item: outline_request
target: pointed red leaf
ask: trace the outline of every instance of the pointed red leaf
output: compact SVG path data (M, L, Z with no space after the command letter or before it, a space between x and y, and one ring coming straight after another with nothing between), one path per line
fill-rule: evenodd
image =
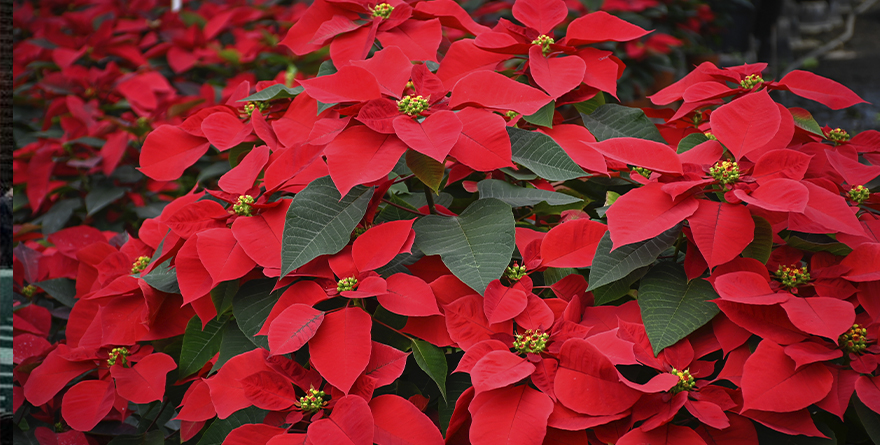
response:
M599 416L618 414L630 408L642 394L621 383L617 372L611 362L594 346L585 340L572 337L563 344L560 354L560 361L554 384L555 393L560 402L569 408L580 413Z
M410 252L414 237L412 226L415 220L401 220L384 223L370 228L356 239L352 246L352 260L360 273L376 269L387 264L398 254Z
M344 66L333 74L299 81L309 96L323 103L358 102L362 102L382 97L379 85L372 73L363 68L355 66Z
M223 191L234 194L243 195L254 186L254 182L262 171L269 159L269 148L264 144L254 148L240 161L238 165L225 174L219 179L218 184Z
M568 8L563 0L551 0L547 1L537 0L519 0L514 3L512 11L514 17L525 25L535 30L540 34L549 34L555 26L564 21L568 14Z
M577 219L556 226L547 233L541 244L541 253L542 267L571 268L585 268L591 266L598 243L607 230L607 226L587 219Z
M621 246L652 238L669 229L696 212L699 206L699 202L691 196L678 197L674 200L662 190L662 184L656 183L650 183L645 186L631 191L618 198L607 212L608 226L615 249Z
M763 340L755 351L745 362L742 379L743 410L753 409L776 412L788 412L800 410L823 399L831 389L833 377L823 364L815 363L796 370L794 361L785 354L783 348L770 340Z
M839 151L826 150L825 155L829 163L844 179L849 185L859 185L866 184L880 175L880 166L874 165L865 165L859 162L856 154L850 157Z
M163 399L165 392L166 374L177 367L173 358L163 353L154 353L145 357L130 368L125 368L119 365L110 367L110 371L116 383L116 389L120 396L134 403L143 404Z
M398 46L389 46L379 51L375 52L373 56L366 60L362 61L352 61L351 64L365 69L374 75L384 93L393 97L400 98L412 71L413 65L410 60Z
M462 349L467 350L473 345L481 341L490 339L495 332L505 332L510 334L512 327L510 322L494 325L490 325L486 317L483 307L483 298L475 294L459 298L444 307L446 325L450 338L456 342Z
M218 112L207 116L202 122L201 129L211 144L220 151L224 151L237 145L250 135L253 127L249 124L244 124L237 118L228 113Z
M762 276L756 273L747 271L733 272L717 277L713 283L716 291L722 299L738 303L757 305L770 305L784 302L793 297L789 292L782 292L776 293L771 289L767 280Z
M759 445L758 436L753 423L747 419L735 414L727 414L731 427L721 430L705 426L698 427L697 431L707 444L718 445Z
M854 282L863 282L876 281L880 280L880 244L874 243L865 243L858 246L845 258L841 261L841 265L851 269L843 276L846 280Z
M282 435L286 433L287 429L264 424L244 424L232 430L226 437L221 445L260 445L267 444L270 440L276 436Z
M268 335L269 344L272 355L280 355L297 351L314 336L324 319L324 313L304 304L293 304L280 313L272 322Z
M846 301L828 297L808 297L806 298L792 298L782 304L792 323L802 331L835 340L848 329L850 328L855 320L855 313L853 305Z
M811 156L804 153L789 149L778 149L769 151L765 153L758 159L752 172L752 177L762 184L775 178L786 178L798 181L802 179L808 168L810 162Z
M651 32L602 11L598 11L578 18L571 22L568 27L565 40L561 44L576 46L609 41L615 41L620 42L633 40L641 37Z
M399 396L392 394L385 394L372 399L369 404L375 424L373 441L380 445L442 445L444 441L436 425L411 402Z
M183 299L183 303L187 304L197 300L209 294L213 287L214 281L206 268L201 262L197 248L199 235L195 235L185 242L178 252L175 261L175 271L178 275L178 285Z
M524 445L541 443L546 433L548 418L553 409L553 403L548 396L525 385L521 385L488 392L475 399L471 406L471 410L482 397L476 411L472 413L472 422L469 435L471 442L476 445Z
M617 445L640 445L644 444L671 445L705 445L703 439L693 430L689 428L670 424L667 424L646 432L639 428L633 429L624 435L617 441Z
M345 393L349 391L354 382L366 367L369 361L371 346L370 336L372 321L371 317L360 308L353 307L326 314L321 327L309 343L312 363L315 367L328 382Z
M784 352L795 361L796 369L808 364L833 360L843 356L843 351L839 349L832 349L822 343L809 341L790 345L784 347Z
M388 293L378 295L378 300L381 305L390 311L400 315L421 317L441 314L437 305L437 301L430 286L423 279L404 273L398 273L391 276L386 280Z
M410 60L438 62L437 53L442 37L442 31L439 18L425 21L407 20L396 28L376 34L383 47L398 46Z
M372 413L366 401L358 395L348 395L339 399L329 417L312 423L308 428L308 442L315 444L342 445L372 445L374 441L374 432L375 426Z
M582 83L586 66L585 62L577 56L565 57L546 58L542 51L542 47L534 44L529 50L530 70L535 82L549 94L551 98L556 99L574 89Z
M207 152L210 144L205 138L194 136L176 127L168 125L162 125L148 134L141 150L139 170L150 178L159 181L169 181L178 179L188 167L192 165Z
M483 305L485 313L489 323L498 323L512 319L518 315L526 308L527 300L527 294L521 289L514 287L510 288L503 285L500 281L496 279L489 284L485 292Z
M804 97L819 102L835 110L846 108L856 104L866 102L851 90L843 85L837 82L810 72L799 70L794 70L784 76L778 83L778 85L799 96Z
M500 168L513 166L511 159L511 146L504 118L494 113L474 108L465 108L457 113L458 117L462 124L461 133L449 154L463 164L477 171L490 171Z
M511 385L531 375L536 370L535 366L525 359L506 350L490 351L481 358L470 371L471 378L477 393Z
M198 255L202 264L211 276L214 285L221 282L240 278L252 270L256 264L247 254L234 236L231 230L224 228L205 230L199 233L196 243Z
M393 383L404 371L409 354L387 345L373 341L370 358L364 374L376 379L376 387L384 386Z
M108 380L89 380L78 383L66 392L62 401L61 411L65 422L73 429L79 431L88 431L94 428L110 411L113 407L116 395L112 383Z
M213 418L217 415L210 397L210 387L200 378L195 380L187 390L180 405L181 409L175 419L192 422L204 421Z
M699 200L699 206L696 212L688 218L694 241L702 254L710 269L727 262L738 256L754 238L754 222L749 211L745 206L726 203L719 203L706 200Z
M876 376L870 377L862 374L855 382L855 389L858 395L860 401L876 413L880 413L880 377Z
M843 197L809 181L802 182L808 191L809 198L802 215L789 214L789 229L811 233L843 233L858 236L865 236L865 231L851 208Z
M232 225L232 232L242 248L253 261L265 268L281 268L281 240L287 211L292 200L282 198L281 204L266 210L259 214L251 217L237 218Z
M229 216L226 210L221 205L214 201L208 200L202 200L185 205L163 221L173 232L182 238L190 238L193 234L207 229L225 227L225 223L224 219Z
M710 119L712 127L712 132L717 138L738 160L754 149L760 148L772 140L779 130L782 121L779 109L765 89L736 99L720 107L714 111Z
M389 173L406 150L406 145L395 136L377 133L364 126L353 126L345 130L330 143L326 147L324 151L327 157L327 162L331 177L342 197L354 186L367 183L386 178Z
M274 411L283 410L291 407L298 398L291 382L277 373L272 371L259 371L239 380L244 391L245 397L257 407L262 409Z
M798 411L781 413L755 410L747 410L740 413L745 417L747 417L769 428L792 436L799 435L814 437L827 438L816 426L808 409L803 409Z
M480 342L474 345L465 352L456 368L453 372L465 372L470 373L473 368L480 359L490 352L495 351L509 351L510 347L498 340L492 339L488 339Z
M461 108L468 105L504 110L512 110L524 115L532 115L553 99L539 90L515 81L501 74L491 71L476 71L464 77L456 83L452 90L450 104L451 108Z
M752 333L784 345L800 342L808 337L792 324L784 310L779 305L768 305L764 306L731 302L723 299L713 300L729 319L735 324Z
M547 330L552 326L555 319L554 313L545 300L534 294L528 294L526 307L524 311L514 318L517 325L525 329L536 329Z
M266 364L266 359L269 353L265 349L257 348L250 351L232 357L222 366L218 372L205 380L210 390L211 400L220 419L226 419L236 411L254 405L246 396L241 380L259 371L272 371Z
M565 124L554 125L552 129L544 128L540 128L539 131L553 138L574 161L583 168L590 171L602 173L607 173L607 167L604 155L592 148L589 143L596 142L595 137L584 127L579 125Z
M424 121L419 122L407 116L399 116L393 120L393 127L398 137L412 149L426 155L439 162L443 162L458 139L463 127L461 122L454 112L443 110L428 116Z
M799 213L803 212L807 205L810 195L805 183L785 178L775 178L762 183L753 193L749 194L745 191L741 189L734 190L734 195L746 203L766 210L778 212L794 212Z

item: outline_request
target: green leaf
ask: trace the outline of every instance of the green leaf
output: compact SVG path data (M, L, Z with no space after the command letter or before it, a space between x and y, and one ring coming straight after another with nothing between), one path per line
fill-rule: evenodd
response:
M701 279L688 281L682 265L666 262L653 267L641 281L638 300L645 328L655 356L666 347L671 346L708 322L719 312L718 306L710 302L719 296L708 281Z
M409 220L417 217L414 213L406 211L391 205L386 205L379 213L374 220L374 224L380 224L384 222L402 220ZM400 206L410 209L414 212L418 212L416 208L396 195L392 195L389 199L389 201Z
M267 335L256 337L272 308L280 297L281 291L272 292L276 280L255 280L245 283L239 290L233 300L233 314L241 330L249 340L259 347L269 350Z
M213 302L218 315L218 317L228 311L232 306L233 300L239 288L239 280L223 281L215 287L210 293Z
M176 269L170 266L171 259L169 259L155 267L149 274L140 277L152 287L157 290L168 293L180 293L179 287L176 274Z
M821 126L818 123L808 111L802 108L790 108L790 110L795 126L800 128L808 132L824 137Z
M221 445L231 431L245 424L257 424L262 423L267 411L254 407L250 407L235 412L225 419L215 419L203 434L197 445Z
M219 350L219 357L212 369L211 372L218 370L230 359L235 356L254 349L258 346L248 339L238 326L237 322L231 322L226 324L222 335L222 339Z
M525 121L535 125L551 128L556 104L554 100L545 105L532 115L522 115Z
M770 257L773 244L773 232L772 227L768 221L762 217L758 216L752 216L755 223L754 236L753 241L742 251L742 256L746 258L752 258L766 264Z
M498 169L507 175L517 180L523 181L527 181L536 179L539 177L531 172L526 168L522 167L516 170L512 168L508 167L504 167L500 169Z
M594 305L598 306L611 303L627 295L631 289L632 284L642 278L647 272L649 267L645 266L637 269L631 272L621 279L592 290L594 298Z
M677 149L677 153L680 154L688 151L698 145L709 140L703 133L695 133L687 136L682 139L679 143Z
M666 143L654 124L647 117L641 109L627 107L615 104L604 104L590 114L581 114L584 124L596 138L599 141L621 137L632 137L650 140L661 143Z
M328 75L334 74L339 70L334 66L333 61L328 59L321 63L318 70L316 77L320 77Z
M447 400L441 400L438 404L438 409L440 429L445 438L445 436L457 401L463 392L472 386L469 374L465 373L455 373L451 375L447 381Z
M510 206L496 199L489 198L475 201L458 217L450 217L431 215L420 218L414 225L416 233L415 245L427 255L440 255L443 262L460 280L482 295L491 281L500 277L508 265L515 246L515 223Z
M67 278L57 278L35 283L36 286L42 289L57 301L68 307L74 307L76 291L75 285L75 281Z
M299 193L295 197L287 212L282 241L282 277L321 255L337 253L348 244L352 232L365 213L366 209L374 189L361 186L354 187L342 200L330 177L326 176L315 180Z
M79 209L82 205L82 200L79 198L71 198L56 202L46 213L33 222L40 221L43 235L49 235L63 228L72 216L75 210Z
M605 285L624 278L636 269L652 264L661 253L672 245L677 238L681 229L680 224L671 228L654 238L620 247L611 252L612 244L610 237L610 232L606 232L598 244L597 249L590 272L588 292Z
M226 316L219 319L213 318L202 328L202 322L196 314L188 323L183 338L179 363L179 376L188 376L200 370L220 349L224 327L230 317Z
M413 338L412 345L413 356L416 362L419 366L430 378L436 382L444 399L447 400L446 384L446 380L448 368L445 355L441 349L431 343L418 339Z
M406 165L418 179L436 193L438 193L445 173L445 165L425 155L413 150L408 150L405 154Z
M604 93L598 92L594 97L588 100L574 104L575 109L580 113L586 114L590 114L594 112L597 108L606 103Z
M504 181L492 179L486 179L478 183L478 188L481 199L490 198L496 198L514 207L532 206L541 202L545 202L550 205L563 205L581 202L582 200L565 194L532 188L517 187Z
M142 434L136 436L124 435L117 436L107 444L109 445L161 445L165 443L163 431L157 430L152 430L152 431Z
M319 115L324 112L324 111L333 107L339 103L325 103L318 101L316 101L318 106L317 107L317 115Z
M569 275L577 273L576 269L570 268L555 268L549 267L543 271L544 284L549 286L555 283Z
M238 102L261 101L267 101L277 99L285 99L294 97L304 91L303 87L299 86L291 89L283 84L275 84L243 99L238 100Z
M542 178L553 181L560 181L577 178L585 175L585 173L552 138L544 134L511 127L507 127L511 142L512 160L524 166Z
M844 244L836 241L832 238L826 235L817 234L799 233L796 234L792 233L786 239L787 244L792 247L801 250L813 252L828 252L837 256L845 256L852 252L851 248Z

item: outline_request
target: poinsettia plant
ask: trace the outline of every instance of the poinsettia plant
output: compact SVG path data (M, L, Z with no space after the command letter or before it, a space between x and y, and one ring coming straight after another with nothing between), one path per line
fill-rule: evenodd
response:
M317 0L300 9L202 6L201 12L149 18L145 42L121 50L102 39L86 41L92 51L54 48L57 67L98 76L108 57L132 57L162 38L171 42L141 58L165 57L167 66L106 79L115 92L88 105L75 94L54 98L66 137L117 132L138 145L137 170L165 205L124 232L50 222L58 202L42 201L55 172L55 142L45 138L22 150L19 168L38 166L47 181L28 184L29 206L41 219L16 227L14 324L16 434L42 444L134 441L212 444L345 444L764 443L819 439L877 441L880 416L880 249L877 189L880 133L821 127L805 109L783 107L773 97L786 91L838 110L863 100L835 81L797 70L778 80L763 79L764 63L723 69L707 62L650 98L657 108L638 109L612 103L625 63L597 45L638 40L651 32L602 11L587 12L562 0L491 1L472 14L451 0L376 3L358 0ZM214 63L248 71L280 56L294 61L263 78L231 74L217 89L174 77ZM110 35L144 31L128 10L107 7L67 16L74 25L112 16ZM82 149L71 153L111 177L121 157ZM100 110L121 96L139 117L137 129ZM284 38L270 38L272 10L292 19ZM181 95L166 75L199 98ZM278 47L252 43L259 33ZM22 7L18 21L35 11Z

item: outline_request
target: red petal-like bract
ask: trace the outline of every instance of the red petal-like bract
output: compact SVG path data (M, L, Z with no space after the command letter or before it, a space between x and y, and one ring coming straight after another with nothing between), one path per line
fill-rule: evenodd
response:
M515 18L527 26L534 29L540 34L549 34L552 29L566 18L568 14L568 8L563 0L519 0L514 3L512 11Z
M199 259L212 278L213 286L222 282L240 278L253 269L256 264L246 253L239 242L235 238L231 230L224 228L217 228L200 232L197 238L196 245Z
M630 408L640 397L641 393L628 387L621 382L618 374L611 362L594 346L586 340L572 338L565 341L560 352L560 361L556 376L554 388L556 396L563 405L580 413L598 416L617 414Z
M365 370L366 375L376 379L376 387L384 386L393 383L403 372L405 368L407 358L410 354L399 350L393 347L377 342L373 341L370 359Z
M576 46L608 41L615 41L620 42L632 40L642 37L650 32L601 10L583 16L576 19L569 24L565 40L561 43L571 46Z
M237 218L232 224L232 232L241 247L254 262L265 268L281 268L281 240L287 211L292 201L288 199L281 199L281 204L266 210L259 214L249 217Z
M110 371L116 383L116 389L120 396L136 404L144 404L163 399L165 392L166 374L177 367L173 358L163 353L154 353L145 357L128 369L118 365L110 367Z
M221 444L226 445L260 445L268 443L273 437L287 433L287 429L264 424L244 424L232 430Z
M490 351L478 361L469 372L477 393L507 386L517 382L531 375L536 369L534 365L527 360L507 350Z
M453 372L465 372L470 373L473 368L480 359L490 352L495 351L505 351L509 352L510 347L498 340L493 339L489 339L476 344L466 351Z
M371 348L371 334L372 318L360 308L353 307L326 314L319 330L309 343L309 349L312 363L315 367L328 382L345 393L349 391L357 378L366 367L369 361Z
M298 400L293 386L290 381L277 373L272 371L260 371L239 380L244 391L245 397L257 407L262 409L275 411L287 409L292 406L294 402Z
M363 68L355 66L346 66L339 69L339 71L333 74L306 80L299 81L308 95L317 100L324 103L355 102L363 102L381 97L380 87L373 74Z
M483 306L488 322L492 324L510 320L517 316L526 308L527 300L527 295L524 291L517 287L506 287L500 281L496 279L489 284L485 292Z
M583 80L587 64L580 58L575 56L567 57L546 58L543 54L541 46L534 45L529 49L531 74L537 84L542 88L555 100L580 85Z
M627 137L618 137L599 142L588 143L587 145L611 159L633 165L646 168L653 171L681 175L682 171L681 163L675 151L667 145L660 143L643 139Z
M222 190L233 194L242 195L252 188L255 181L262 171L269 159L269 148L265 145L261 145L252 149L235 167L225 174L219 179L218 184Z
M532 115L553 99L539 90L515 81L504 75L491 71L477 71L464 77L456 83L452 90L450 104L451 108L460 108L464 106L471 105L502 110L512 110L524 115Z
M290 353L298 350L314 336L324 319L324 313L304 304L293 304L282 312L273 320L268 333L269 344L272 355L278 355Z
M39 367L33 370L24 386L24 394L26 399L35 406L44 405L72 380L82 374L94 368L93 362L85 361L72 361L62 357L69 353L69 346L60 343L57 348L50 352Z
M803 178L808 168L810 162L811 156L801 152L789 149L778 149L767 152L758 159L752 172L752 176L758 183L762 184L775 178L786 178L798 181Z
M775 412L790 412L802 409L823 399L831 389L833 378L823 363L815 363L795 370L795 362L785 354L783 348L770 340L763 340L755 351L745 362L742 379L743 410L751 409Z
M623 436L617 441L617 445L632 445L655 444L660 445L664 444L669 445L705 445L706 443L695 431L689 428L670 424L667 424L646 432L639 428L634 428Z
M810 233L843 233L858 236L864 236L865 232L851 208L841 196L809 181L802 182L808 191L809 198L802 215L789 215L789 229L798 230ZM801 223L809 227L800 227Z
M364 126L352 126L345 130L331 142L327 146L324 152L327 157L327 163L331 178L342 196L345 196L352 187L385 178L406 150L407 146L394 135L380 134Z
M422 279L405 273L398 273L391 276L386 280L388 293L378 295L378 300L382 306L392 312L400 315L420 317L435 315L441 315L433 292L430 286Z
M61 407L63 418L68 425L75 430L82 431L90 431L111 411L116 395L112 382L108 380L87 380L78 383L65 393Z
M201 128L205 136L212 145L220 151L224 151L233 147L244 141L250 135L252 130L252 126L243 124L240 119L230 113L218 112L205 117L201 124Z
M432 61L437 62L437 51L443 37L439 18L425 21L408 20L397 27L388 31L378 33L377 38L384 47L399 46L410 60Z
M754 238L754 229L755 225L750 213L744 206L705 200L700 200L698 210L688 218L694 241L700 250L710 269L727 262L738 256Z
M806 207L810 195L805 183L784 178L775 178L762 183L753 193L749 194L740 188L733 191L735 196L748 204L767 210L777 212L803 212Z
M794 70L784 76L777 84L799 96L814 100L827 106L834 110L838 110L849 107L856 104L867 102L848 88L837 82L810 72L799 70Z
M854 282L863 282L876 281L880 280L880 244L874 243L864 243L855 248L848 256L841 261L841 265L851 269L843 276L846 280Z
M509 322L496 325L490 325L486 317L483 307L483 298L475 294L459 298L453 302L444 306L446 326L450 337L465 351L475 344L488 339L497 332L511 332Z
M169 181L178 179L186 169L192 165L207 152L210 144L205 138L194 136L176 127L168 125L163 125L150 133L144 142L140 156L140 171L152 179L159 181Z
M613 244L615 249L625 245L652 238L669 229L694 214L699 206L699 202L691 196L678 197L674 200L663 191L661 183L650 183L643 187L632 190L616 200L606 213L608 220L608 226Z
M374 420L370 409L367 403L361 396L349 395L339 399L329 417L312 423L308 428L309 443L335 445L372 445L374 441Z
M549 231L544 238L541 244L541 266L561 268L585 268L591 266L599 242L607 230L607 226L587 219L577 219L560 224Z
M711 116L712 132L717 138L738 160L751 151L760 148L772 140L779 130L781 122L781 115L776 103L772 100L765 89L736 99L718 108Z
M450 155L463 164L477 171L490 171L500 168L513 166L511 159L511 145L504 118L488 111L474 108L465 108L457 113L459 119L462 123L462 129L457 141L450 151Z
M809 297L805 298L792 298L782 304L792 323L802 331L835 340L848 329L852 326L856 316L853 305L849 302L829 297Z
M759 274L748 271L742 271L725 274L717 277L713 283L716 291L722 299L739 303L758 305L768 305L780 303L786 301L792 297L791 293L784 292L774 293L769 286L768 280Z
M225 209L219 203L209 200L203 200L187 204L166 218L164 222L173 232L182 238L186 239L201 231L213 228L218 228L225 227L225 221L221 220L229 215Z
M458 139L463 127L461 122L454 112L444 110L434 113L421 122L416 121L408 116L399 116L393 120L393 127L398 137L411 148L439 162L443 162Z
M470 405L471 410L477 405L477 411L472 413L472 422L469 433L471 442L475 445L530 445L543 443L547 428L547 420L553 409L553 402L548 396L525 385L495 390L481 394ZM478 398L483 398L482 403L478 403Z
M373 440L377 445L442 445L444 441L436 425L411 402L397 395L391 394L385 394L372 399L369 403L375 424Z
M718 430L710 427L702 426L698 427L697 431L707 444L718 445L759 445L758 436L753 423L747 419L738 415L727 413L731 426L722 430Z
M352 245L352 259L359 272L364 272L376 269L387 264L398 254L410 251L414 235L412 228L413 220L401 220L399 221L392 221L372 227L357 238Z

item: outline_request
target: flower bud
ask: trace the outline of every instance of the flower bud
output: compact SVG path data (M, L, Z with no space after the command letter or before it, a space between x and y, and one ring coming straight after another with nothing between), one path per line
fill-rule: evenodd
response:
M762 84L764 81L762 77L758 74L752 74L747 76L742 80L740 84L742 88L747 89L751 89L758 85Z
M398 110L402 113L412 117L420 116L421 113L430 107L429 101L420 95L416 96L408 95L397 101Z
M795 266L782 266L780 265L775 275L786 288L793 288L806 283L811 280L811 277L807 270L806 266L799 268Z
M339 280L337 284L337 292L352 291L357 287L358 281L356 277L350 277L344 278Z
M240 216L252 216L252 209L251 205L255 202L254 198L250 195L241 195L238 199L236 204L233 205L233 213Z
M523 265L519 265L515 261L512 266L506 268L505 273L504 271L504 276L512 280L517 281L524 277L526 274L526 267Z
M31 298L37 290L36 286L30 284L26 286L24 286L21 290L21 294L28 298Z
M835 142L835 145L838 145L839 143L848 141L850 139L850 135L844 130L840 128L835 128L828 133L828 139Z
M555 40L551 37L543 34L538 37L532 41L532 44L538 45L542 47L542 52L544 55L548 54L551 50L549 45L555 44Z
M110 367L118 363L124 367L127 367L128 363L128 357L130 353L128 349L124 347L119 347L111 349L109 357L107 362Z
M671 369L670 373L679 377L679 382L672 388L668 391L672 394L676 394L683 391L690 391L694 389L695 385L695 379L691 375L688 368L682 371L680 371L675 368Z
M854 353L858 354L863 352L867 347L867 329L857 324L853 324L851 328L843 334L838 337L838 345L845 353Z
M388 3L381 3L373 7L369 8L373 17L379 17L383 19L388 19L393 11L394 7Z
M139 256L133 264L131 270L131 274L137 274L141 272L146 269L150 262L152 258L145 256Z
M861 204L865 200L869 199L870 195L870 191L862 185L858 185L851 188L848 194L851 200L857 204Z
M529 353L537 354L543 352L546 348L547 341L549 340L549 334L543 332L539 329L534 330L526 330L524 334L516 334L513 346L517 351L517 352L522 354Z
M740 171L737 162L729 161L720 161L710 168L710 175L720 183L723 185L727 185L735 183L740 177Z

